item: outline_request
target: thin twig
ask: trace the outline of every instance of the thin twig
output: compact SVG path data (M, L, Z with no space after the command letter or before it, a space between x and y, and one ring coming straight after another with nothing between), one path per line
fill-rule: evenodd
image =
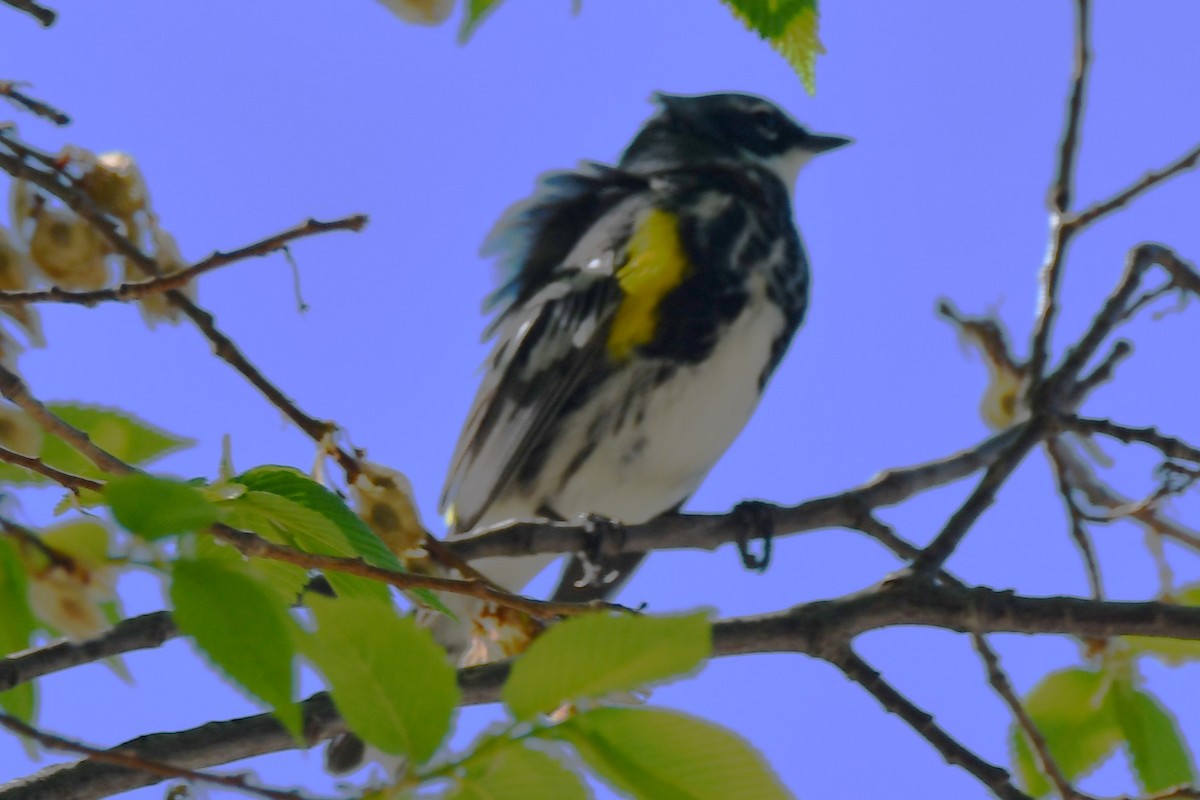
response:
M1045 261L1039 276L1039 307L1029 356L1027 394L1032 398L1034 389L1041 380L1049 357L1050 336L1058 309L1058 292L1069 243L1075 229L1065 223L1071 200L1074 170L1079 144L1085 94L1088 80L1090 60L1089 30L1090 0L1076 0L1073 72L1062 138L1060 142L1055 175L1048 198L1051 211L1050 240Z
M985 664L989 682L1006 704L1029 741L1041 770L1052 782L1064 800L1090 800L1087 796L1080 793L1069 781L1050 752L1047 741L1022 704L1007 676L1002 669L997 654L990 646L982 634L973 631L971 635L974 646Z
M6 97L15 104L39 116L49 120L60 127L70 124L71 120L69 116L45 102L36 99L20 91L16 87L19 83L12 81L0 81L0 96Z
M29 414L44 430L57 436L72 446L102 471L112 474L127 474L134 471L133 467L93 443L87 433L71 425L56 415L34 397L20 376L0 364L0 394Z
M1016 427L1022 432L997 461L991 465L967 499L950 518L936 537L912 562L911 569L917 575L929 575L941 568L982 513L992 504L999 489L1024 458L1046 434L1049 427L1044 417L1038 416Z
M44 27L50 27L55 21L57 16L56 12L31 0L0 0L11 7L28 14L32 16Z
M1059 424L1066 429L1088 434L1097 434L1113 438L1126 444L1139 443L1150 446L1158 450L1167 458L1190 461L1200 464L1200 448L1175 437L1163 434L1153 427L1138 428L1122 425L1106 419L1065 416L1059 419Z
M83 490L101 491L103 484L92 479L64 472L48 465L39 459L25 455L0 447L0 460L29 470L48 478L53 481L77 494Z
M1104 595L1102 579L1094 545L1084 523L1087 517L1076 501L1072 484L1059 441L1053 438L1047 441L1046 446L1056 480L1058 491L1064 503L1068 516L1070 533L1084 561L1092 599L1102 599Z
M0 712L0 725L19 735L34 741L50 749L75 753L86 756L92 760L167 778L175 778L207 783L276 800L302 800L306 796L294 791L285 791L256 786L247 782L244 777L209 774L146 759L131 751L119 749L108 750L91 746L40 730L5 713Z
M0 292L0 306L50 302L78 304L90 306L103 302L126 302L138 300L150 295L181 288L202 274L247 258L264 256L285 249L288 242L307 236L339 230L361 231L367 221L366 215L353 215L348 217L330 221L309 220L293 228L242 248L224 253L217 252L181 271L143 281L126 283L113 288L88 291L70 291L55 287L45 290Z
M951 736L935 722L930 714L920 708L883 679L879 673L847 646L843 652L828 659L849 679L859 685L878 700L884 709L900 717L936 749L949 764L961 767L975 777L1002 800L1033 800L1015 786L1008 771L984 760Z
M367 564L361 558L350 558L308 553L271 542L251 532L243 531L221 524L217 524L209 528L215 537L230 544L247 556L266 558L296 565L307 569L330 570L378 581L403 590L425 589L468 596L497 605L515 609L538 619L546 620L564 616L588 613L601 609L628 610L612 604L570 603L559 603L528 598L499 589L487 582L474 579L459 580L410 572L400 572Z
M1120 208L1158 184L1176 175L1193 168L1200 162L1200 145L1197 145L1177 160L1158 170L1148 172L1144 177L1112 197L1094 204L1067 219L1065 223L1074 229L1079 229Z

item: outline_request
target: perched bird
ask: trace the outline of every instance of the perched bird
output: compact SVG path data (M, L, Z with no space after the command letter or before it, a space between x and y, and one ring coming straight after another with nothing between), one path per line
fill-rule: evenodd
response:
M792 216L791 191L800 168L813 156L849 143L846 138L809 132L764 98L730 93L695 96L656 95L657 112L643 125L615 167L590 162L542 177L533 196L509 209L486 240L483 253L497 258L500 284L484 303L493 316L485 334L496 340L455 452L441 501L455 538L506 519L573 519L590 514L634 525L676 508L692 494L745 425L806 312L809 268ZM578 563L560 586L558 598L580 600L606 595L641 557L633 554L598 565L602 581L581 586ZM485 559L473 565L503 586L517 591L551 559Z

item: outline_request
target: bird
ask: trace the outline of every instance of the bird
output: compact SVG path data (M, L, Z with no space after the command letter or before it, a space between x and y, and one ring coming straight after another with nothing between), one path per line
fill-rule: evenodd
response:
M812 157L849 144L851 138L811 132L766 98L740 93L685 95L655 93L654 109L614 166L592 161L541 176L532 195L504 212L480 250L496 262L498 287L483 301L491 350L449 467L439 506L449 522L449 539L459 539L503 521L603 519L635 525L681 507L746 425L806 313L810 282L808 260L793 218L792 193L799 171ZM589 566L576 556L554 598L581 601L609 596L642 557L625 553ZM503 588L517 592L554 557L484 558L471 565Z

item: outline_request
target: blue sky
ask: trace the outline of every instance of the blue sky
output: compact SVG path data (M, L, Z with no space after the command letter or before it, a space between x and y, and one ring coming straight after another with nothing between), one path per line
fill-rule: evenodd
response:
M0 13L1 77L24 80L76 119L65 131L21 118L21 134L50 150L68 142L137 156L161 218L189 259L248 243L312 217L370 214L367 231L308 240L294 246L308 312L298 314L290 271L281 257L243 263L205 278L200 299L253 360L309 413L338 421L369 457L409 474L428 525L437 526L435 500L482 361L480 302L490 287L491 269L475 252L494 219L544 172L588 159L612 161L648 113L650 92L748 91L771 97L814 129L854 136L857 144L813 163L800 178L795 209L815 273L811 313L752 422L689 505L693 510L722 511L746 497L792 503L858 485L883 468L918 463L975 444L988 434L977 412L985 372L932 310L944 296L968 313L995 312L1023 348L1035 311L1037 270L1046 247L1045 207L1070 66L1071 3L824 3L817 95L809 98L788 66L713 0L592 0L574 17L567 2L508 1L460 48L453 24L429 30L404 24L375 2L93 2L60 2L60 22L47 32L15 12ZM720 721L760 746L798 797L986 797L986 791L827 665L800 657L758 656L715 661L696 679L655 692L654 701ZM27 353L20 367L38 396L120 406L200 443L160 465L178 475L215 475L222 434L231 435L236 465L312 464L314 448L184 326L147 333L134 308L45 308L48 349ZM1078 171L1077 196L1086 203L1175 158L1200 139L1195 93L1200 7L1185 0L1150 4L1099 3L1095 13L1095 68ZM829 531L781 540L767 575L746 574L732 551L655 555L621 596L659 611L707 606L723 616L767 611L865 588L899 565L880 548L852 533ZM138 684L129 689L101 666L44 679L42 725L99 744L251 713L255 708L208 673L183 641L127 660ZM948 565L967 581L1034 594L1084 594L1087 587L1044 456L1033 455ZM861 652L962 741L993 761L1006 763L1007 714L989 689L967 639L947 632L898 628L862 637ZM1200 175L1184 175L1081 237L1071 251L1057 351L1082 329L1116 280L1130 245L1156 239L1200 260ZM1194 312L1129 326L1138 350L1085 410L1200 441L1194 347L1200 327ZM1113 598L1148 599L1158 584L1139 529L1121 523L1095 532ZM1022 691L1052 668L1079 663L1079 648L1067 639L999 637L995 643ZM948 487L881 515L909 539L927 541L970 488ZM316 753L265 758L255 767L266 782L328 787ZM1148 685L1178 710L1192 709L1200 667L1151 667ZM1130 495L1151 489L1151 456L1107 447L1122 462L1107 475ZM125 586L130 613L163 607L155 581L135 576ZM31 771L18 745L0 738L0 782ZM1134 789L1119 762L1084 784L1109 794ZM1200 577L1196 557L1172 550L1181 581ZM24 519L45 524L41 503L30 501ZM1180 721L1200 745L1200 717ZM1197 521L1195 499L1175 509Z

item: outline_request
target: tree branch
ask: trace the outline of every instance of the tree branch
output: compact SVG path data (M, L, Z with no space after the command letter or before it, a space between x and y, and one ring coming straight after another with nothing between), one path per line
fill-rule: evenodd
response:
M97 491L103 489L103 484L88 478L61 471L49 466L39 459L25 455L0 447L0 461L19 466L41 475L76 493L85 489Z
M11 7L32 16L44 27L49 27L54 23L57 17L56 12L31 0L0 0Z
M114 474L129 474L134 468L93 443L87 433L71 425L53 413L32 394L20 376L0 364L0 394L30 415L45 431L55 434L77 450L102 471Z
M799 653L831 661L843 668L847 642L863 632L899 625L929 626L966 633L1058 634L1086 638L1138 635L1200 640L1200 608L1156 602L1109 602L1067 597L1027 597L981 587L973 588L910 579L894 581L840 599L801 604L777 613L722 620L714 624L714 656L756 653ZM271 715L263 715L210 724L184 732L143 736L118 746L146 758L196 769L296 747L295 742ZM53 797L57 800L88 800L154 783L155 777L88 761L56 766L0 788L0 800L30 800ZM464 706L497 701L510 666L507 661L458 671ZM323 693L304 701L305 739L309 746L347 730ZM900 697L922 721L925 714ZM1001 769L979 761L984 773ZM854 667L861 676L869 666Z
M938 750L947 763L960 767L974 776L1002 800L1034 800L1014 786L1007 770L984 760L956 740L935 723L931 715L917 706L883 679L879 672L847 647L843 652L830 659L831 663L840 669L846 677L858 684L878 700L887 711L897 715Z
M217 252L181 271L137 282L124 283L114 288L89 291L70 291L55 287L45 290L0 292L0 306L20 305L49 302L67 303L92 306L102 302L128 302L138 300L150 295L181 288L202 274L247 258L265 256L285 248L288 242L307 236L339 230L361 231L368 219L360 214L330 221L309 220L299 225L250 245L225 253Z
M93 762L115 766L162 778L179 778L190 781L207 783L257 795L275 800L303 800L301 793L254 786L240 776L226 776L199 772L144 758L121 748L107 750L94 747L43 731L4 713L0 713L0 726L52 750L66 751L86 756Z
M20 91L16 88L20 83L13 81L0 81L0 96L6 97L16 105L50 121L55 125L62 126L70 124L71 120L69 116L50 105L34 98Z
M1032 750L1043 773L1049 777L1063 800L1090 800L1077 791L1064 774L1051 753L1045 738L1025 709L1006 674L1000 666L999 659L982 634L972 633L972 641L985 666L989 682L1008 707L1032 746Z
M1075 229L1065 223L1071 200L1073 178L1090 63L1089 28L1090 0L1076 0L1073 72L1062 137L1060 143L1055 175L1048 198L1051 211L1050 241L1045 261L1039 276L1039 310L1035 324L1028 365L1029 392L1041 381L1049 355L1049 341L1058 307L1057 296L1068 245Z

